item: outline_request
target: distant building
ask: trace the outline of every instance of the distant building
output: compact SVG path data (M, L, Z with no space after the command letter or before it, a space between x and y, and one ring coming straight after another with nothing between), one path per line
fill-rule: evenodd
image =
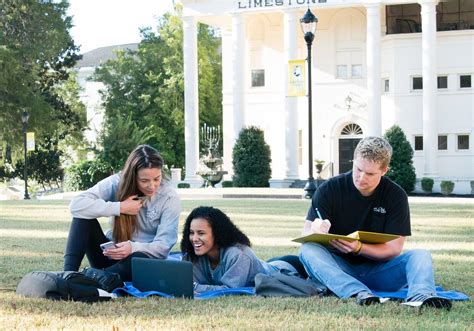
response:
M131 44L117 45L98 48L83 54L83 58L77 63L76 68L78 75L77 79L79 84L83 90L80 95L81 101L86 105L87 113L88 129L86 132L86 137L89 143L96 146L98 134L102 128L104 111L101 105L101 99L99 91L105 88L102 83L89 80L96 68L100 66L107 61L116 58L116 52L123 50L130 50L134 51L138 49L138 43L133 43Z
M182 0L183 6L186 149L186 181L198 183L197 171L199 151L197 23L201 22L222 30L224 170L232 172L232 148L240 130L245 126L256 125L264 130L266 141L271 146L272 164L271 187L286 187L298 180L305 180L308 175L308 99L304 96L297 97L288 95L289 60L306 60L307 50L298 21L309 7L319 20L313 44L312 86L313 94L313 159L324 160L328 166L325 173L336 175L351 169L353 150L362 136L381 135L394 124L401 126L415 151L414 156L417 178L428 177L435 179L435 190L439 192L440 180L455 181L454 193L471 193L471 183L474 179L474 93L473 84L474 62L474 1L400 0L210 0L204 1Z

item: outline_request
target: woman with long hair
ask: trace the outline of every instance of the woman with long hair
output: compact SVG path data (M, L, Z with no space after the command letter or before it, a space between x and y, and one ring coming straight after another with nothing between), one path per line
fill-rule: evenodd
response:
M268 263L259 259L252 250L250 240L230 219L227 215L217 208L201 206L193 210L187 218L184 226L181 247L185 259L193 262L194 291L200 292L230 288L254 286L254 278L257 273L270 274L284 268L293 271L297 271L288 263L280 260Z
M171 248L177 242L178 223L181 210L180 200L176 192L164 177L163 168L163 159L157 150L147 145L139 145L129 156L121 172L104 179L91 188L74 198L70 204L70 208L73 218L66 247L64 266L64 271L78 271L85 254L91 266L113 272L119 273L123 281L131 281L131 257L142 257L166 258ZM98 221L98 217L110 217L111 229L105 235ZM109 248L102 250L100 245L109 241L114 241Z

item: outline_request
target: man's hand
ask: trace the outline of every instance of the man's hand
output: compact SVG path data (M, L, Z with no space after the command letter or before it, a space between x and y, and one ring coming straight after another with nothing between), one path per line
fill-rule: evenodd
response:
M329 229L330 229L331 225L330 221L327 219L321 220L323 219L316 218L311 224L311 232L314 233L321 233L325 234L328 233Z
M136 215L138 214L141 207L142 207L143 201L139 200L134 200L137 198L137 194L129 197L125 200L120 202L120 212L121 214L132 215Z
M332 246L342 253L352 253L358 250L361 244L358 240L352 241L352 242L340 239L335 239L337 240L331 240L330 242L331 246Z
M116 260L121 260L127 257L132 253L132 249L131 244L129 241L124 241L126 242L121 242L116 244L117 248L110 248L106 250L105 250L103 254L111 259Z

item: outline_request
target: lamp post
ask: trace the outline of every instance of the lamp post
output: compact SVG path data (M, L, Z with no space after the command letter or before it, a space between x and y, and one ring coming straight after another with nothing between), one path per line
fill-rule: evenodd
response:
M27 127L29 118L29 114L25 109L22 114L23 131L24 139L24 180L25 186L24 199L26 200L30 199L30 197L28 193L27 174Z
M311 73L312 69L311 58L311 48L315 33L318 20L314 14L308 9L304 16L300 19L300 23L307 46L308 77L308 136L309 142L308 146L309 152L308 160L309 170L308 182L306 184L304 188L305 194L305 198L311 198L316 190L315 181L313 177L313 156L312 133L312 90Z

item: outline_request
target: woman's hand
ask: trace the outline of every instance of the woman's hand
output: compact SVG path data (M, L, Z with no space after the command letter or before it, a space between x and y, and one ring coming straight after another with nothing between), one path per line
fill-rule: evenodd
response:
M105 250L103 254L111 259L116 260L121 260L129 256L132 252L132 247L130 242L128 241L124 241L126 242L121 242L116 244L116 248L110 248L106 250Z
M134 195L129 197L125 200L120 202L120 212L121 214L132 215L136 215L138 214L141 207L142 207L143 201L137 199L137 195Z

